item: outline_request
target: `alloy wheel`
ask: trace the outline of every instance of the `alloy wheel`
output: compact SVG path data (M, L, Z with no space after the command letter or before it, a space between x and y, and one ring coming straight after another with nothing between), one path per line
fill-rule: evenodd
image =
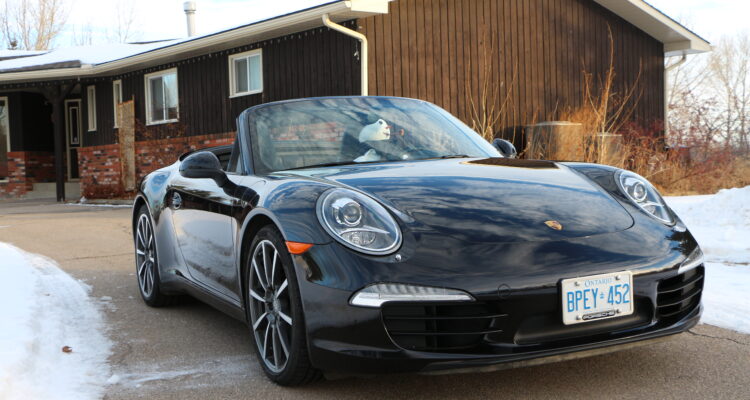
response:
M279 252L271 241L263 240L256 245L252 255L250 268L249 301L252 329L261 358L268 369L276 374L283 371L289 359L291 349L292 317L288 283L284 270Z
M136 232L136 260L138 280L141 291L145 297L150 297L153 291L154 287L156 263L156 253L153 232L148 214L142 214L138 221Z

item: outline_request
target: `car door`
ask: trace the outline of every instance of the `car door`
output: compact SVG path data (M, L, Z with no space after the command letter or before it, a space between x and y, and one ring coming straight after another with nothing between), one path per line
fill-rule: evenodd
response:
M234 199L225 193L212 179L192 179L180 177L174 181L168 196L168 202L173 211L172 216L178 243L190 275L198 284L234 301L239 301L239 297L234 288L236 280L234 231L232 214Z

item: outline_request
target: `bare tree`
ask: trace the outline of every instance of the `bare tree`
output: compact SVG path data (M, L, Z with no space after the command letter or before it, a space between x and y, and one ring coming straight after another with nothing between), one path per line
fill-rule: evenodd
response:
M65 0L6 0L4 8L0 17L0 22L2 29L3 38L9 48L36 50L49 49L54 40L61 32L64 26L67 15L66 13Z
M136 28L136 1L132 0L118 0L113 8L115 20L111 31L108 31L107 35L109 42L125 43L130 41L137 40L140 35Z
M717 114L723 133L724 140L746 154L750 153L750 36L745 32L734 37L724 37L714 51L710 64L711 76L711 90L720 107Z
M89 22L79 27L73 27L71 41L72 45L77 46L88 46L94 44L94 29L91 23Z
M668 83L669 118L671 139L675 142L684 144L705 143L730 147L745 154L750 154L750 36L746 32L721 39L715 46L711 54L691 57L687 62L671 71Z
M710 55L698 55L687 58L685 62L675 61L668 61L667 67L674 65L674 68L668 68L670 72L666 83L668 90L667 100L668 108L669 143L673 145L691 145L697 143L714 143L719 141L719 128L714 115L718 106L715 101L707 97L707 87L709 83L711 74L710 67Z

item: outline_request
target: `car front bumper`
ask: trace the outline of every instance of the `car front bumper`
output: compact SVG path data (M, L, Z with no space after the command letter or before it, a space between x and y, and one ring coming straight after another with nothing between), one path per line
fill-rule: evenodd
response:
M686 331L698 323L701 313L700 292L702 288L703 266L680 275L670 259L655 263L648 271L641 271L634 279L636 311L630 316L569 326L562 325L559 285L543 285L513 291L471 292L478 304L509 315L503 322L502 331L492 334L473 336L476 341L457 348L437 346L426 351L425 343L413 340L405 341L395 336L387 321L393 312L410 314L414 308L436 310L442 308L449 311L450 318L460 318L461 307L472 306L472 303L453 304L449 303L389 303L380 308L368 308L353 306L348 302L355 291L328 286L325 279L316 279L313 263L316 254L295 257L306 320L309 353L314 366L328 373L354 375L376 374L398 372L443 373L461 371L484 371L553 362L605 353L641 345ZM661 292L681 286L685 288L671 294ZM456 279L456 288L461 289L460 279Z

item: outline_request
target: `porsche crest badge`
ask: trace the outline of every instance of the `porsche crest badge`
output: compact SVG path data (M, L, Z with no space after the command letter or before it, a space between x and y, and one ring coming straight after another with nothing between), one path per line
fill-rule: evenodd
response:
M560 230L564 229L563 228L562 224L557 221L553 220L547 220L549 221L545 221L545 223L549 228L560 231Z

